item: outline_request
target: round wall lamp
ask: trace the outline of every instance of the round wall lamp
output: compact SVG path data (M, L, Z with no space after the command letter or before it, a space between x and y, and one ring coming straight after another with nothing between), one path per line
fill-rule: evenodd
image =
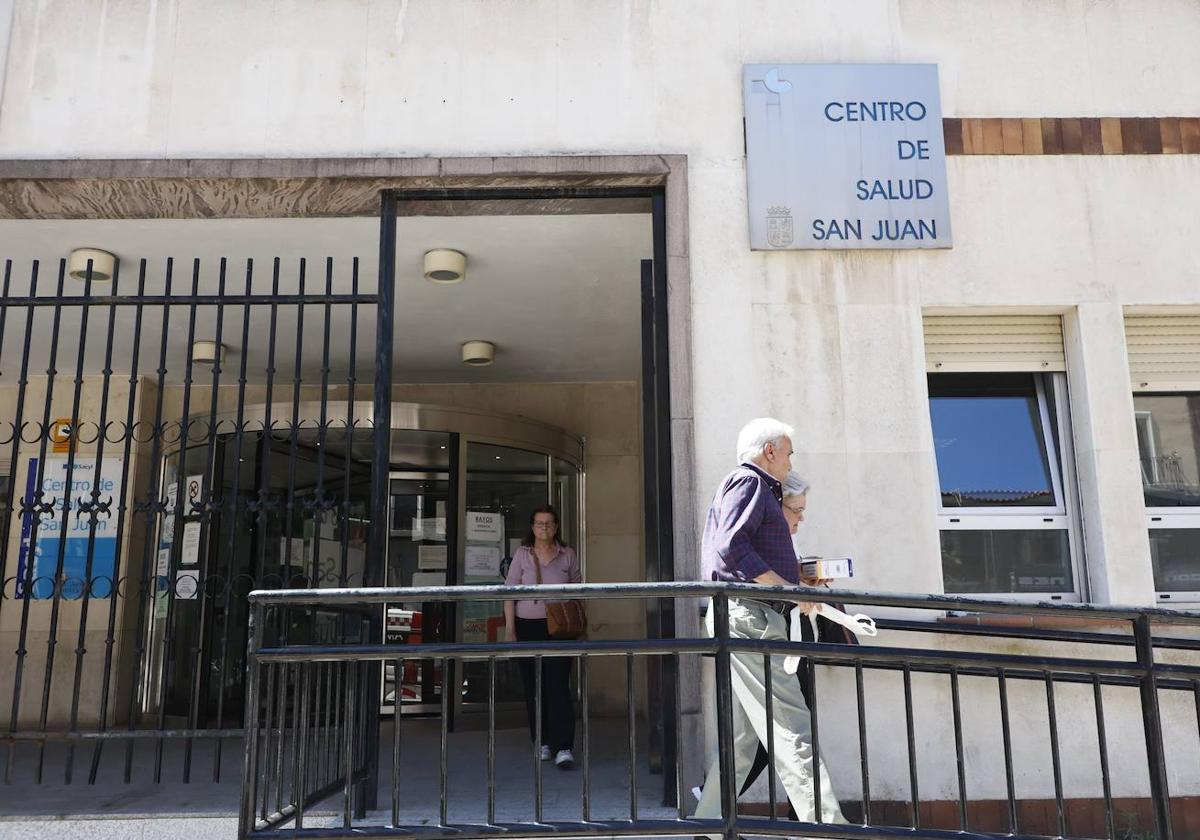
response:
M199 364L211 364L219 360L219 364L224 364L226 356L226 349L224 345L211 341L195 341L192 347L192 362Z
M487 366L492 364L494 360L495 346L491 342L479 340L472 340L462 344L462 363L473 366Z
M71 251L68 262L68 272L70 277L79 281L86 281L88 277L89 260L91 264L91 272L90 277L93 282L107 282L111 280L115 270L116 257L112 254L99 249L89 248L78 248Z
M424 277L431 282L446 285L461 282L465 275L466 267L466 255L459 251L451 249L433 249L424 254Z

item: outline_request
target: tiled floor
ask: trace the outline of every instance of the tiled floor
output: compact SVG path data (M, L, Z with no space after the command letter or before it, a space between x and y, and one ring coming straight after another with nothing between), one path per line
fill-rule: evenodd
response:
M223 826L236 813L240 791L241 742L232 740L222 744L222 782L213 784L214 743L197 741L193 747L191 783L182 784L183 743L167 742L163 750L162 783L153 783L156 742L139 742L135 751L131 784L123 784L124 744L112 741L104 746L96 785L86 784L93 748L77 748L74 784L63 784L66 750L58 745L47 750L43 784L32 783L38 749L24 744L13 756L13 784L0 785L0 836L4 836L4 819L67 820L79 826L82 817L153 816L157 819L223 817ZM435 720L406 720L403 725L399 804L402 824L435 824L440 820L439 727ZM592 724L590 742L590 798L592 819L629 819L630 809L627 733L623 721L597 721ZM447 819L453 823L484 822L487 814L486 732L451 733L448 744ZM528 822L535 819L535 763L525 730L500 730L496 737L495 805L497 822ZM584 776L580 760L573 771L560 771L549 763L542 763L543 819L553 821L582 820ZM650 774L642 747L636 767L637 810L640 817L673 817L675 810L663 807L663 776ZM392 787L391 722L383 721L378 811L367 817L366 824L390 821ZM323 802L311 815L310 824L319 824L335 816L340 799ZM582 743L577 743L576 756L582 760ZM98 826L88 826L93 837Z

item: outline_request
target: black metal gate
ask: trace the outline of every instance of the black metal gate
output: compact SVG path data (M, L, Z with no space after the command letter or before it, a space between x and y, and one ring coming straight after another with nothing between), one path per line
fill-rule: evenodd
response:
M315 264L282 255L267 263L232 258L126 262L107 274L91 262L75 273L66 262L3 263L0 339L0 694L5 782L190 779L238 777L244 720L254 718L282 716L286 684L263 686L263 709L244 709L248 612L246 596L253 589L381 584L391 386L395 216L391 197L384 197L379 280L361 275L359 258ZM278 640L351 643L378 634L378 616L314 609L303 619L261 630ZM360 668L321 689L352 696L365 709L378 689L376 672ZM362 739L372 738L372 717L333 703L327 727L359 720ZM371 399L373 412L355 411Z

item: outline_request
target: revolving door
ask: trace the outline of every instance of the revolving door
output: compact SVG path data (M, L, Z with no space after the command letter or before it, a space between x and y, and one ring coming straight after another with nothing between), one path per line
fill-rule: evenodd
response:
M375 578L394 588L501 583L535 506L551 503L560 511L563 539L576 546L583 564L583 443L569 433L529 419L412 403L392 404L385 562L382 576L367 570L372 446L370 403L355 403L353 415L306 422L319 406L302 404L295 413L302 421L267 433L253 424L253 411L221 424L203 442L169 451L158 470L164 506L152 535L154 606L145 629L149 652L140 700L143 712L178 721L191 714L202 728L241 726L246 637L246 595L253 589L361 586ZM486 663L467 663L461 670L427 661L382 666L381 714L449 715L451 725L470 727L487 709ZM502 602L462 605L402 601L385 605L381 624L387 641L400 644L497 640L504 630ZM276 631L292 641L323 641L339 631L338 617L313 610ZM517 722L522 690L514 664L497 669L496 697L502 721Z

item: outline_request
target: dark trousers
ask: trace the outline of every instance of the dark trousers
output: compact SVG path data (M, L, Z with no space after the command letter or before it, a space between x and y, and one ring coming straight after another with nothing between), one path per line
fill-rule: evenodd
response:
M542 684L541 713L542 743L549 747L553 753L573 747L575 724L573 701L570 682L573 659L569 657L542 657ZM536 667L534 657L521 657L517 661L524 686L527 714L531 738L536 738ZM516 617L516 630L518 641L529 642L550 640L546 619L525 619Z

